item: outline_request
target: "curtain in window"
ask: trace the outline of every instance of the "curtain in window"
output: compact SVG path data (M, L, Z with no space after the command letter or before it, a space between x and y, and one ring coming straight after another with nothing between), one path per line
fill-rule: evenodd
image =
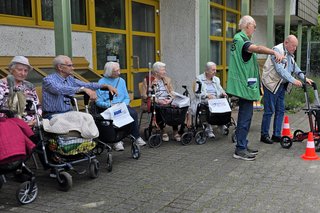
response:
M31 6L31 0L0 0L0 14L5 14L19 16L32 17Z

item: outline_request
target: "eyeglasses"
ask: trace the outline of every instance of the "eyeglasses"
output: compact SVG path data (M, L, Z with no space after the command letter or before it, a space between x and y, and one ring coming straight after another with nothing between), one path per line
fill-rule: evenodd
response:
M256 24L250 23L254 28L255 30L256 28Z
M75 65L72 64L60 64L64 66L72 67Z

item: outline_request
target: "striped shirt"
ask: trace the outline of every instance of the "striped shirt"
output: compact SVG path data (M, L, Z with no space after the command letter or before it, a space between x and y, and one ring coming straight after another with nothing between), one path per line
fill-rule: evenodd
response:
M94 90L100 89L101 85L97 83L86 83L77 79L72 76L69 76L65 78L57 73L49 75L43 79L42 86L42 97L43 102L42 106L43 112L54 113L58 113L65 112L73 110L72 106L69 99L64 97L66 95L70 96L74 96L80 89L82 87L88 88Z

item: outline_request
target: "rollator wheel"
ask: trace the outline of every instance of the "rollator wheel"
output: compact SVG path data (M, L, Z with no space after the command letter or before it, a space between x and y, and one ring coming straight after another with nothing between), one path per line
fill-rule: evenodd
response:
M320 152L320 139L317 139L313 142L315 142L315 150L316 152Z
M107 167L106 167L108 172L111 172L113 167L113 163L112 154L111 153L107 153Z
M65 192L69 190L72 186L73 185L72 176L68 173L64 171L59 173L59 177L57 177L58 185L59 183L59 188L61 191L65 191Z
M132 143L131 152L133 160L134 159L139 159L140 155L140 148L136 143Z
M227 136L229 133L229 129L224 129L223 134Z
M304 136L304 131L297 129L299 130L294 131L294 137L296 141L301 142L305 139Z
M193 133L191 132L187 132L183 134L182 133L181 140L182 145L186 145L190 143L191 142L193 137Z
M98 160L97 159L93 159L90 164L89 167L89 177L93 179L97 178L99 175L100 168L100 164Z
M202 131L198 131L195 136L195 142L199 145L205 144L207 139L207 136L205 131L201 130Z
M4 175L0 175L0 190L2 188L4 181Z
M161 138L160 134L154 134L150 136L148 142L149 147L154 148L156 148L160 146L162 142L162 138Z
M291 138L287 136L283 136L281 139L280 143L282 148L289 149L292 145L293 142L292 142Z
M38 188L36 183L34 182L32 189L31 188L31 181L26 181L21 184L16 192L16 197L18 201L22 204L28 204L32 202L36 199L38 192Z
M231 139L234 144L235 142L236 144L237 140L236 136L235 131L234 131L231 136Z

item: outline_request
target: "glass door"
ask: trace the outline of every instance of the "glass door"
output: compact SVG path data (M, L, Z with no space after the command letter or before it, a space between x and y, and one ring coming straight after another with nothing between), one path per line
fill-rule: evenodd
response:
M129 69L128 75L129 85L129 90L133 91L134 100L132 101L132 105L135 106L140 105L139 82L142 82L144 77L147 75L149 70L154 62L159 60L159 51L160 47L159 40L159 6L157 1L135 0L137 1L131 1L130 10L131 11L129 21L130 19L130 29L131 27L129 38L130 42Z
M160 47L159 40L159 4L158 0L95 0L95 26L93 29L93 48L94 68L99 74L103 73L104 64L108 61L116 61L120 63L121 75L126 81L128 89L132 94L133 99L130 106L139 106L141 102L139 92L138 83L141 82L148 72L150 62L151 66L155 61L159 60L159 51Z

